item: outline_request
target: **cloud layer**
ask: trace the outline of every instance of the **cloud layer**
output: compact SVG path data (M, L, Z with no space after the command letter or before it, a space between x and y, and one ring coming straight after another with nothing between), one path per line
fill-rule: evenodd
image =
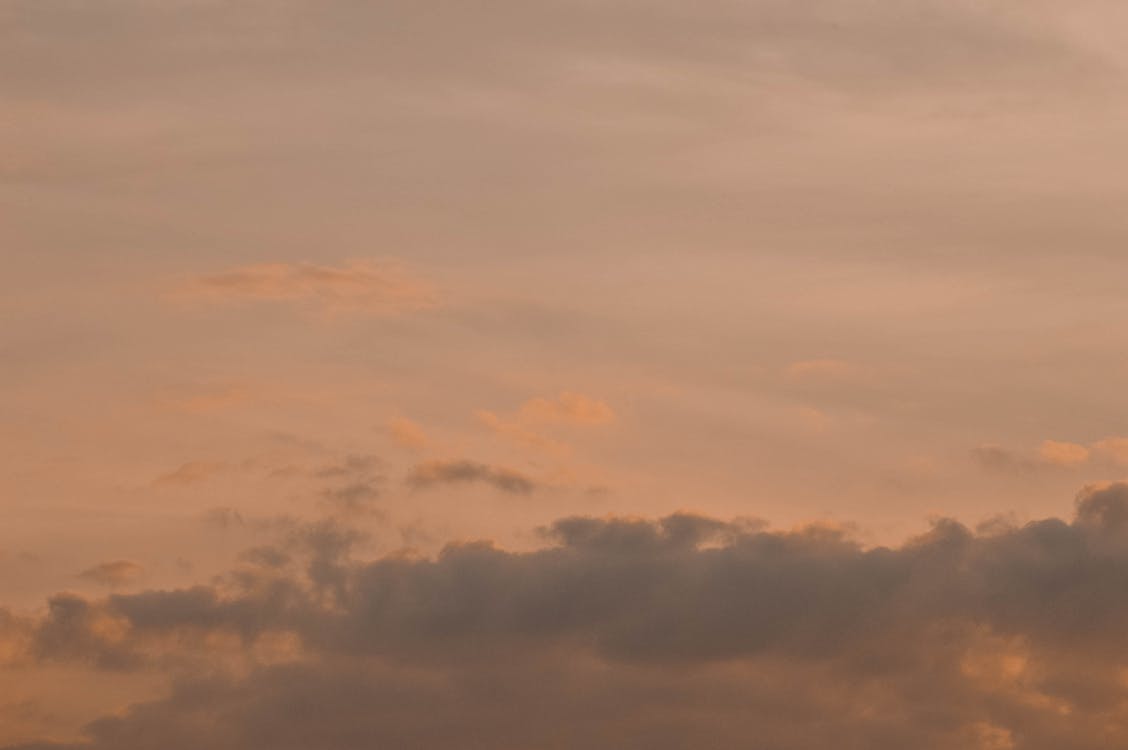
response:
M546 547L517 554L480 542L452 544L435 559L390 556L365 562L350 557L358 535L329 521L306 528L275 549L259 549L222 582L186 589L120 594L92 601L70 594L55 596L42 620L6 619L11 660L79 664L110 671L164 670L176 676L171 694L90 724L86 744L13 746L8 749L128 750L208 747L223 750L378 747L483 748L855 748L1103 749L1128 743L1128 651L1122 637L1128 618L1128 483L1085 488L1071 522L1050 518L1018 527L994 524L977 532L946 519L897 548L865 548L837 527L817 526L775 532L755 521L725 521L684 513L657 519L570 517L543 529ZM244 667L233 671L232 648Z

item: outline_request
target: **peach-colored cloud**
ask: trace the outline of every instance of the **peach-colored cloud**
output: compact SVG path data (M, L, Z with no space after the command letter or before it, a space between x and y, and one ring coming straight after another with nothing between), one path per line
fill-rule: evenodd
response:
M185 299L222 302L237 301L286 302L308 307L327 314L345 313L394 314L431 307L436 304L436 290L429 284L410 275L399 264L354 260L339 266L329 266L310 263L269 263L250 265L196 277L183 284L178 291L178 296Z
M1091 444L1091 450L1096 454L1119 465L1128 465L1128 438L1122 437L1108 437Z
M1074 443L1050 440L1046 440L1040 445L1039 456L1044 463L1065 468L1075 468L1088 462L1090 455L1090 450L1082 445Z
M421 426L409 419L401 417L390 420L388 424L388 431L392 439L400 446L414 450L420 450L426 448L429 443L428 436Z
M516 444L550 452L561 453L569 453L571 448L567 443L545 436L525 426L518 421L509 421L488 410L477 410L475 416L479 422L487 427L496 434Z
M521 407L518 413L520 419L532 422L563 423L578 425L600 425L609 423L615 420L616 414L608 404L578 393L565 391L555 398L547 398L539 397L528 400Z
M565 455L571 451L571 446L560 440L542 433L540 429L551 426L594 427L609 424L617 418L614 410L605 402L575 392L565 391L554 397L536 397L525 401L510 419L488 410L479 410L474 413L478 421L496 434L518 445Z
M113 586L118 586L132 581L139 577L144 571L143 566L133 561L121 559L102 563L85 570L78 574L80 577L102 585Z

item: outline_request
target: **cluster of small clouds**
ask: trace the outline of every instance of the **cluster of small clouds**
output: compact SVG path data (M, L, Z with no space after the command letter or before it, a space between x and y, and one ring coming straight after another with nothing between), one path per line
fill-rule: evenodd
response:
M554 397L534 397L524 402L510 415L504 416L482 408L474 412L477 421L498 436L518 447L559 455L570 454L571 445L545 432L554 428L571 428L586 429L606 426L616 421L616 412L604 401L571 391L564 391ZM542 485L541 481L520 470L507 466L458 457L454 458L437 458L416 463L408 472L405 482L414 489L424 489L442 485L485 485L508 494L530 494ZM402 416L390 420L387 426L388 435L396 445L414 452L433 450L439 446L417 422Z
M296 477L313 482L318 487L317 494L333 511L347 513L376 513L373 505L382 495L382 486L388 483L384 462L377 456L369 454L349 454L337 460L311 467L291 465L269 469L269 477ZM402 479L403 485L416 490L440 486L485 484L505 493L530 494L541 484L536 479L516 469L465 458L447 458L419 461L408 468ZM213 479L233 470L233 463L222 461L190 461L157 477L151 484L154 488L177 488L190 487ZM209 524L224 527L243 524L243 520L233 508L209 510ZM397 420L395 426L400 429L411 447L417 447L416 437L425 435L407 420ZM239 465L245 469L249 467L263 469L253 460L248 460Z
M659 519L569 517L545 527L543 548L511 553L486 542L452 543L434 558L393 555L365 562L353 556L361 534L337 520L296 527L278 544L247 551L239 568L212 584L93 598L59 593L38 619L0 613L0 639L8 663L69 665L103 671L170 674L172 692L89 724L84 742L11 744L6 750L121 750L206 747L222 750L391 747L481 747L782 748L1037 750L1101 750L1128 744L1128 654L1123 637L1128 619L1128 483L1086 487L1070 522L1052 518L1017 526L994 522L976 531L947 519L898 547L863 547L844 529L824 524L777 532L754 520L726 521L683 512ZM478 476L472 465L450 472Z
M221 459L215 456L182 462L156 475L149 483L154 490L183 492L220 479L234 486L258 479L295 481L298 492L317 497L322 509L335 513L386 517L387 492L398 487L414 492L437 488L484 487L506 495L529 495L544 487L576 484L576 472L566 465L547 468L526 456L517 456L526 468L517 468L488 454L497 452L484 445L480 452L464 441L441 435L435 437L417 421L401 415L389 419L382 428L393 445L413 455L411 462L399 472L373 454L336 454L323 445L305 446L295 455L262 454L241 460ZM571 452L571 446L554 437L563 434L574 438L582 431L606 427L619 419L614 409L605 401L566 389L555 396L538 396L527 399L505 417L483 409L475 412L478 423L520 448L555 451L558 458ZM214 523L230 526L234 517L224 517ZM311 461L302 451L318 457Z
M972 458L984 468L996 471L1013 471L1028 472L1043 468L1076 469L1097 464L1123 467L1128 465L1128 438L1113 436L1086 444L1064 441L1044 440L1035 452L1020 453L995 444L981 445L972 450Z

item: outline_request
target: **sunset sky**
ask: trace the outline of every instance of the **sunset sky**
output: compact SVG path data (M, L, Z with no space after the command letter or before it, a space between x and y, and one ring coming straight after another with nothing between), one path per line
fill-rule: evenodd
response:
M1128 486L1128 78L1128 3L1095 0L0 0L0 750L642 750L1101 750L1128 746Z

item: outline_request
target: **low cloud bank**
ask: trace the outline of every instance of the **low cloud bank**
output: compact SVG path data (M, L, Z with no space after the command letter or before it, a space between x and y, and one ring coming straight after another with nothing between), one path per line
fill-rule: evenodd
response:
M1128 742L1128 483L1086 488L1073 518L972 530L947 519L897 548L865 548L837 527L815 526L788 531L682 513L653 520L573 517L546 528L543 549L512 553L483 542L452 544L434 559L397 555L366 562L352 559L357 532L329 522L310 527L275 549L260 548L221 582L185 589L110 595L96 600L60 594L40 621L0 618L12 662L87 664L93 669L165 672L175 684L170 695L90 724L84 744L9 746L9 750L275 749L442 748L863 748L1104 749Z

